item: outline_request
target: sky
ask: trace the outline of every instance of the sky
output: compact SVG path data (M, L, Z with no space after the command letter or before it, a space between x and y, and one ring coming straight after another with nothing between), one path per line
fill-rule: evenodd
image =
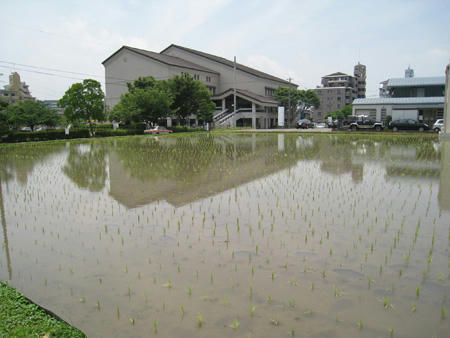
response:
M238 62L284 79L291 78L301 89L314 88L320 84L322 76L339 71L353 75L353 66L359 62L367 66L367 97L377 97L380 82L392 77L404 77L404 70L409 66L414 69L416 77L427 76L443 76L450 59L450 0L409 1L405 0L349 1L315 0L311 1L293 0L260 1L256 0L158 0L32 1L26 0L6 1L1 2L0 25L1 37L0 61L0 87L6 86L10 72L17 71L30 88L32 95L40 100L61 98L71 85L86 78L92 78L104 83L104 68L101 62L124 45L160 52L172 43L214 54L232 60L235 55Z

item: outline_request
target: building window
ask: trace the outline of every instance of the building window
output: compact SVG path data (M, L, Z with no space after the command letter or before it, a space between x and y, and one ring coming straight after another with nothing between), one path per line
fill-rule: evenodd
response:
M271 97L273 96L275 92L275 88L267 87L265 87L265 96L269 96Z
M214 94L215 96L216 88L216 87L211 86L207 86L207 88L213 96Z
M211 82L211 77L210 76L206 76L206 82Z
M194 76L193 76L195 80L199 80L200 78L199 74L194 74Z

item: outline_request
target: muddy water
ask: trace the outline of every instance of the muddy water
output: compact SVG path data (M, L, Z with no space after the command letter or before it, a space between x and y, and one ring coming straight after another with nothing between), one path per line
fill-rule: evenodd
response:
M243 135L138 137L40 145L14 145L0 149L2 228L2 246L0 256L0 279L6 280L36 302L56 313L91 337L178 337L287 337L292 335L314 337L389 337L391 328L395 337L444 337L450 332L449 313L443 318L443 309L449 309L449 298L450 145L429 138L364 136L305 136L280 135Z

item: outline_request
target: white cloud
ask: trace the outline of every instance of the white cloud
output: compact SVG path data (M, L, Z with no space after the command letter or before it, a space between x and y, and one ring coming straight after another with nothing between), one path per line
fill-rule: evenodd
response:
M264 55L250 55L246 57L244 64L248 66L278 77L284 79L292 78L292 82L299 84L304 82L302 76L292 69L290 69L285 66L283 66L276 61ZM302 90L302 85L298 87Z

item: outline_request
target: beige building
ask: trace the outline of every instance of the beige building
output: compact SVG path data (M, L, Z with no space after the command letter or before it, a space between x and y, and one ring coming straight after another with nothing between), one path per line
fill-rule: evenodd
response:
M165 80L184 73L188 73L195 79L203 82L212 94L212 99L216 104L216 111L214 115L214 122L216 126L252 126L256 128L267 128L277 124L277 109L279 102L272 97L276 89L280 86L296 88L297 85L258 70L236 63L236 70L234 70L234 62L221 57L173 44L159 53L126 46L122 47L103 62L105 69L106 105L111 108L120 101L120 95L127 92L127 83L141 76L152 76L158 80ZM236 109L234 109L234 87L236 87ZM167 124L178 123L169 117ZM195 116L191 116L191 123L196 123Z
M366 66L359 63L354 68L354 76L349 75L341 72L333 73L322 77L321 86L313 89L320 98L320 107L312 112L311 118L316 121L320 121L324 119L324 116L332 112L342 109L343 106L352 104L353 100L357 98L365 98L366 86Z
M25 82L21 82L19 74L17 72L13 72L9 77L9 84L4 86L4 89L0 90L0 99L2 99L10 104L12 104L26 100L34 100L34 97L32 97L30 92L29 87Z

